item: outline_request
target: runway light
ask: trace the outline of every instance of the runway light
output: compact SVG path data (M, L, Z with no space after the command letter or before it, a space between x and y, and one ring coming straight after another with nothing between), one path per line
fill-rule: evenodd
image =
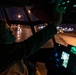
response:
M28 9L28 13L31 13L30 9L29 11Z
M21 18L21 15L19 13L18 18Z

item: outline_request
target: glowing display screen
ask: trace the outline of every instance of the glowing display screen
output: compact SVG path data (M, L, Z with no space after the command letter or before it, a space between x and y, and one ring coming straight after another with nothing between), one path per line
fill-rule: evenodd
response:
M70 55L66 52L63 51L61 57L61 59L63 60L62 67L63 65L66 69L67 68L69 57Z

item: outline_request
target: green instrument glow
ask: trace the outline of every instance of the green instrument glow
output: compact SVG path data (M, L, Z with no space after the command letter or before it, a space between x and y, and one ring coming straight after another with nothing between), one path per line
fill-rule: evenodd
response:
M72 46L70 51L75 54L76 54L76 46Z

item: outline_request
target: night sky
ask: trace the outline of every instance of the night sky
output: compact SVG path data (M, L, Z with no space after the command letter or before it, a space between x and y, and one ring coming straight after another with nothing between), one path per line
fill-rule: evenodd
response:
M28 21L28 19L26 13L23 8L19 7L20 8L14 7L9 7L11 8L7 8L8 13L10 17L10 20L17 20L24 21ZM66 26L69 30L69 28L73 28L75 32L76 30L76 20L75 22L72 18L70 22L69 23L65 17L64 19L63 18L62 22L59 26L63 28L66 28ZM5 18L5 15L2 9L0 11L0 19ZM33 20L34 21L38 20L37 19L36 15L35 17L32 13L30 13ZM31 7L28 7L29 11ZM65 13L64 17L67 15ZM66 22L64 22L64 20L65 18ZM73 18L76 19L76 17ZM68 18L69 18L69 17L68 16ZM73 21L74 21L74 22L73 23Z

